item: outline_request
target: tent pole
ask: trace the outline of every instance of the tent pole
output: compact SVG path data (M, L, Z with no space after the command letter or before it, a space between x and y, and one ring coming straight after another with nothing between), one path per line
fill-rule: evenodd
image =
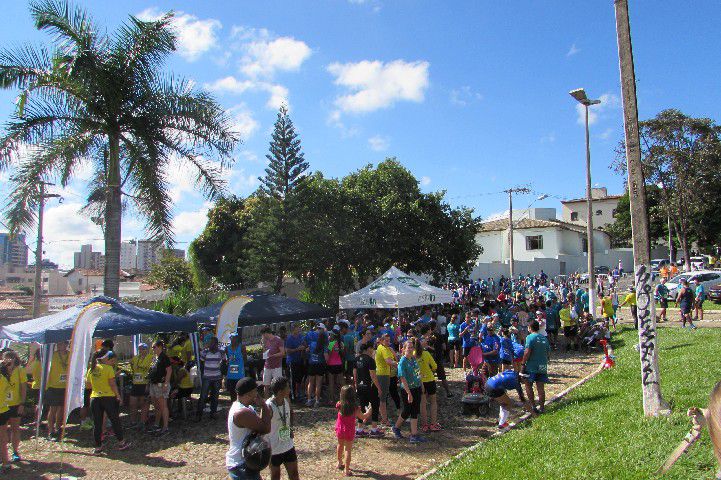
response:
M47 385L48 376L51 364L52 354L53 353L55 344L41 344L41 370L42 370L40 382L40 387L37 407L35 431L37 441L40 435L40 427L42 418L46 387Z

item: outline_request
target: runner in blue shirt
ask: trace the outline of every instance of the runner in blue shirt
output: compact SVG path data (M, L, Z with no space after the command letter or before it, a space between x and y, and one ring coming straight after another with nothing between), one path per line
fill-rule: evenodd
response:
M510 414L509 408L513 407L513 402L506 392L510 390L515 390L524 404L526 411L533 413L532 407L522 392L518 374L512 370L506 370L488 379L485 386L485 394L496 401L500 405L499 413L498 428L502 430L508 427L508 418Z
M293 401L301 401L304 397L302 385L305 377L306 371L304 362L303 353L307 348L304 342L304 338L301 333L300 324L294 323L291 328L291 333L286 339L285 344L287 365L290 371L291 395Z
M467 358L470 352L471 347L473 347L475 343L473 336L477 331L476 324L471 317L471 313L469 311L466 315L466 319L460 326L460 336L462 343L462 354L463 358L462 363L463 370L467 371Z
M232 402L236 400L236 385L239 380L245 377L245 372L244 367L247 356L245 347L240 341L238 333L230 333L230 343L226 348L226 355L228 363L228 369L225 383Z
M484 355L484 360L487 366L490 375L492 376L496 374L498 370L498 366L500 362L499 354L500 348L500 338L495 334L495 330L492 326L488 328L488 333L482 340L481 345Z

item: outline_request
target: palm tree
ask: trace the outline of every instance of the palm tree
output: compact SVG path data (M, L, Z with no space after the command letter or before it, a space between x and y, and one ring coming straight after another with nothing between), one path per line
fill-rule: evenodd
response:
M231 119L211 96L194 88L191 82L160 72L164 61L175 50L176 38L171 26L172 12L155 21L142 21L133 16L110 35L93 22L86 11L63 0L40 0L29 3L36 28L53 34L51 48L24 47L0 52L0 88L20 90L15 113L11 116L0 139L0 171L12 168L11 182L14 188L6 208L6 215L11 231L21 231L33 225L38 198L38 180L52 178L66 186L83 162L91 161L94 171L85 209L102 220L105 240L105 294L117 298L119 291L119 266L122 215L124 208L131 206L146 219L146 229L150 237L173 244L171 200L168 194L167 171L174 159L188 162L197 173L196 182L206 196L212 199L223 193L222 170L232 165L231 155L239 139L231 128Z

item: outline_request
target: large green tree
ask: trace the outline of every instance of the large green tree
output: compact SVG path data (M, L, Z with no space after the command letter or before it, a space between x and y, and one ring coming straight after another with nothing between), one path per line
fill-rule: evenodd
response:
M146 280L148 284L177 293L182 289L193 289L193 273L189 264L185 259L174 256L168 253L164 253L160 261L152 265Z
M663 207L670 218L672 226L686 263L686 269L690 270L690 247L693 240L700 239L707 244L716 243L721 235L721 223L717 219L717 210L714 200L721 191L721 129L713 120L706 118L693 118L673 108L660 112L656 117L639 123L643 173L647 184L658 186ZM619 152L614 167L620 172L625 173L625 158ZM622 144L618 152L625 150Z
M260 201L263 213L256 221L251 232L255 249L249 254L255 258L250 265L255 268L253 273L256 278L271 282L276 293L280 292L286 273L295 269L297 262L297 246L293 241L300 226L297 213L300 206L299 198L306 183L306 171L310 165L305 160L300 141L286 106L282 105L278 113L269 148L269 152L266 156L269 162L264 177L259 178L261 185L257 193Z
M612 248L627 247L632 247L632 240L630 206L630 202L627 190L619 200L614 215L614 223L610 224L603 228L610 236ZM646 187L650 233L650 240L652 244L656 244L660 241L667 241L668 236L667 219L666 209L661 198L661 193L659 188L654 185L647 185Z
M148 235L173 243L171 201L168 193L167 173L174 158L191 165L196 173L196 181L207 197L213 198L223 191L221 169L229 166L238 137L231 129L231 120L216 101L206 93L194 89L192 83L162 71L166 58L175 50L176 38L171 25L173 16L171 12L156 21L144 21L132 16L110 35L82 9L62 0L43 0L30 2L30 12L37 29L52 33L52 44L38 48L26 47L0 51L0 88L20 90L17 109L5 126L5 132L0 138L0 170L12 169L13 192L8 203L7 217L12 231L24 230L35 222L39 179L54 179L66 186L84 161L90 161L95 175L89 186L87 208L101 218L105 237L105 295L118 297L121 223L125 200L146 218ZM22 159L17 159L27 144L33 147Z

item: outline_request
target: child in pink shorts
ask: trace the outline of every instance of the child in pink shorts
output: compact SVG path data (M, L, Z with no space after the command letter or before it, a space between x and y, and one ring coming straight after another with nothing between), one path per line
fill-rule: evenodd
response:
M345 470L345 476L350 476L350 467L352 447L355 436L355 428L356 418L365 422L371 415L372 411L370 405L364 413L359 406L354 388L350 385L346 385L342 387L340 394L340 401L335 405L338 411L335 430L338 441L337 449L338 469Z

